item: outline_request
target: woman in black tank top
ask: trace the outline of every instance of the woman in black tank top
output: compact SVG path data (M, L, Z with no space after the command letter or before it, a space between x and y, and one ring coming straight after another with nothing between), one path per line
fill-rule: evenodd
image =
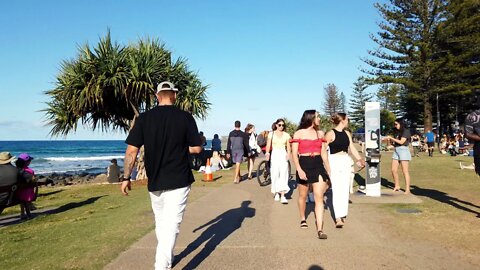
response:
M336 227L341 228L343 227L348 211L349 194L353 192L352 188L353 180L352 166L353 160L348 156L349 150L357 161L357 166L364 167L365 163L354 146L349 132L344 129L349 126L348 125L349 120L345 113L335 113L332 117L332 121L335 126L336 127L326 134L326 138L330 151L329 159L330 165L330 177L332 186L333 198L333 208L336 221Z

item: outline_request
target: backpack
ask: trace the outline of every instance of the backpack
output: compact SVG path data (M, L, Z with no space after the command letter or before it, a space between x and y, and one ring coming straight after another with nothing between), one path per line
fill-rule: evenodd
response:
M266 138L261 134L257 136L257 145L261 147L265 147L267 143L266 140Z

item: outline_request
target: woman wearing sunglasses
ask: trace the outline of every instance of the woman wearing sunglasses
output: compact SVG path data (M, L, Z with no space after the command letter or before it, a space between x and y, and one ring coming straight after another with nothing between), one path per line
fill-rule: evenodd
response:
M283 204L287 204L288 202L284 195L290 190L288 183L289 175L288 162L291 151L289 140L291 139L290 135L284 131L285 127L285 121L282 119L277 119L274 124L274 131L269 133L266 148L266 159L270 161L271 191L274 195L274 200L279 201Z
M324 194L329 186L329 176L327 172L329 169L329 164L325 144L323 137L324 133L319 128L320 121L318 113L314 110L306 110L303 114L298 129L295 133L292 141L292 151L293 159L297 171L298 193L299 191L298 205L300 213L300 228L304 229L309 228L305 219L306 204L306 200L310 184L313 190L315 205L315 214L318 239L327 239L327 235L323 231L324 201Z

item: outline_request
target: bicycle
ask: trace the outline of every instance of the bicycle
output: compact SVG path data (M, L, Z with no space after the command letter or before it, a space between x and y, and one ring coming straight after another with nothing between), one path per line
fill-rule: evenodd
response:
M256 174L258 182L260 186L267 186L271 184L270 169L270 161L268 160L262 160L264 161L260 162L257 168ZM290 161L286 161L288 162L288 169L289 181L291 178L291 166Z

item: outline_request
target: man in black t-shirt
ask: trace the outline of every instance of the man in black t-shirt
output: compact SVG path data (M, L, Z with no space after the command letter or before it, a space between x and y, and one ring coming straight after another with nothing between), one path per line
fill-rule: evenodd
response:
M172 268L173 251L175 242L186 205L191 183L195 181L189 163L189 154L199 154L202 149L196 122L191 114L179 109L174 106L178 90L169 82L163 82L158 85L156 95L160 106L141 114L136 121L126 140L127 146L124 163L124 177L121 188L123 194L128 195L127 189L130 189L130 177L140 147L144 146L145 156L145 167L148 180L148 189L155 218L155 229L158 242L156 250L155 269L168 269Z
M480 176L480 90L476 90L476 104L479 109L478 109L467 115L465 123L465 135L469 142L470 143L474 143L473 152L474 150L474 161L476 174Z
M244 132L240 130L241 123L238 119L234 125L235 125L235 129L229 133L227 144L227 159L231 158L233 163L235 163L234 181L235 185L239 183L241 177L240 172L240 166L246 153L247 153L247 156L250 156L250 153L248 153L248 136Z

